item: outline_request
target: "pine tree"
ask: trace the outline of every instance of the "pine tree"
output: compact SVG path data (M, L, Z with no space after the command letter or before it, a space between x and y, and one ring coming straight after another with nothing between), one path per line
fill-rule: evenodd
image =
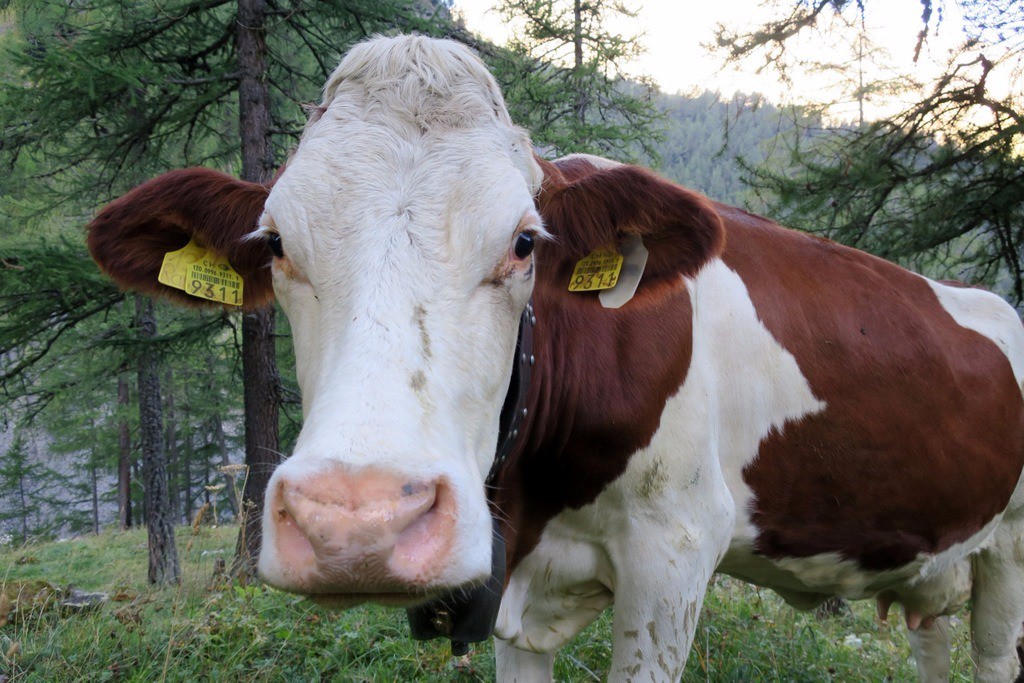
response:
M100 508L113 499L108 493L108 483L115 471L118 452L119 422L116 406L110 399L114 379L105 373L117 363L106 354L86 353L68 363L67 369L61 373L64 380L77 378L74 391L56 391L51 402L34 422L35 428L48 436L41 444L52 467L64 473L61 489L53 497L61 499L54 511L54 524L72 533L88 530L97 533L107 521ZM104 329L92 319L73 332L72 337L79 338L80 334Z
M8 522L14 532L15 541L21 543L25 542L36 533L46 500L46 492L53 484L57 475L44 465L31 459L22 429L17 430L13 441L0 460L0 500L5 501L5 505L0 506L0 522Z
M497 5L504 19L517 29L509 45L511 51L506 60L491 60L505 93L513 120L529 129L535 145L552 147L555 153L586 152L630 159L643 154L656 159L655 145L660 135L660 115L654 104L655 88L651 82L641 77L627 78L624 65L642 51L640 39L612 33L604 27L611 16L636 16L623 3L604 0L505 0Z
M752 167L749 180L782 220L915 267L935 276L988 283L1020 303L1024 303L1024 164L1020 163L1024 134L1024 101L1020 66L1024 53L1024 0L959 0L967 39L949 57L944 72L926 84L919 98L897 114L855 125L840 126L827 133L804 131L791 138L788 157L781 164ZM817 29L826 18L836 17L854 24L869 10L885 8L881 3L869 1L823 0L813 3L792 3L783 16L743 36L720 31L719 41L734 59L762 59L778 67L799 61L785 50L794 36ZM908 31L907 40L919 55L940 18L934 0L921 0L922 20L916 33Z

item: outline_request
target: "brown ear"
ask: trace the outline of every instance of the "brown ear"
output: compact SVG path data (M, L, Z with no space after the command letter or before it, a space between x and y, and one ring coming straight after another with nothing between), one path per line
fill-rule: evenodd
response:
M251 310L268 304L273 298L270 270L272 255L264 240L242 239L256 229L269 189L263 185L241 181L225 174L206 168L190 168L166 173L141 185L105 207L87 227L89 250L103 271L125 288L168 297L179 303L201 305L211 303L157 282L164 254L184 247L192 237L201 245L227 259L244 280L244 309Z
M541 162L546 177L538 198L538 207L548 229L556 236L555 259L558 276L568 279L576 261L597 249L616 246L627 236L640 236L650 254L640 286L682 275L693 275L709 260L719 254L724 246L724 229L720 218L707 198L661 178L651 172L635 166L623 165L600 168L581 157L555 163Z

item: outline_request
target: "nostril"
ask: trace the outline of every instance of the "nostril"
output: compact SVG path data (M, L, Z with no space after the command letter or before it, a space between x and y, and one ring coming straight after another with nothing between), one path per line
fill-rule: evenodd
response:
M287 559L284 569L285 574L312 567L316 560L316 552L305 532L296 522L290 513L283 507L279 507L276 511L276 524L275 533L277 549L279 556ZM293 576L293 580L301 580L303 577Z
M394 502L392 532L401 533L407 526L434 507L437 497L437 486L432 483L411 482L401 486L401 497Z
M433 485L421 482L410 482L403 485L401 489L401 492L404 497L410 496L430 490L433 486Z
M418 514L410 517L409 523L402 528L394 545L390 566L395 575L402 576L413 583L421 583L432 579L438 568L437 559L445 555L450 549L455 517L455 500L449 488L443 481L426 487L431 490L431 496L419 507Z

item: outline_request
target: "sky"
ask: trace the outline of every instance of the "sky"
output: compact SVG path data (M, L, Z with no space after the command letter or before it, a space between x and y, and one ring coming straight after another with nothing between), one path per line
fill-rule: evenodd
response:
M642 0L637 18L616 23L612 28L625 35L641 34L647 53L630 65L628 70L634 75L649 75L667 92L689 94L706 90L717 91L727 96L737 91L748 93L759 92L775 103L815 101L824 89L831 89L834 79L827 74L805 75L788 85L769 73L756 73L755 62L743 69L723 68L723 56L710 51L701 44L713 43L715 25L719 23L738 28L754 25L767 16L755 0L700 0ZM938 34L931 37L920 64L915 66L912 61L914 45L921 23L921 0L885 0L868 4L865 22L869 34L887 53L880 57L881 67L922 76L933 71L931 60L944 61L948 49L960 41L959 22L953 17L945 17ZM498 42L503 42L509 31L496 12L489 10L495 0L455 0L454 9L464 16L468 28ZM840 50L820 39L804 41L799 47L802 53L825 59L838 55ZM885 108L885 102L874 102L876 108Z

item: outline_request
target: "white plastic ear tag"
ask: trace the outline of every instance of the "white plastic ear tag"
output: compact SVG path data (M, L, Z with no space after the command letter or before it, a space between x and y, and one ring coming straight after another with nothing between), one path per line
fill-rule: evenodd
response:
M620 245L619 251L624 259L618 279L614 287L600 292L599 299L603 307L611 309L617 309L633 298L645 268L649 253L639 236L632 236L625 239Z

